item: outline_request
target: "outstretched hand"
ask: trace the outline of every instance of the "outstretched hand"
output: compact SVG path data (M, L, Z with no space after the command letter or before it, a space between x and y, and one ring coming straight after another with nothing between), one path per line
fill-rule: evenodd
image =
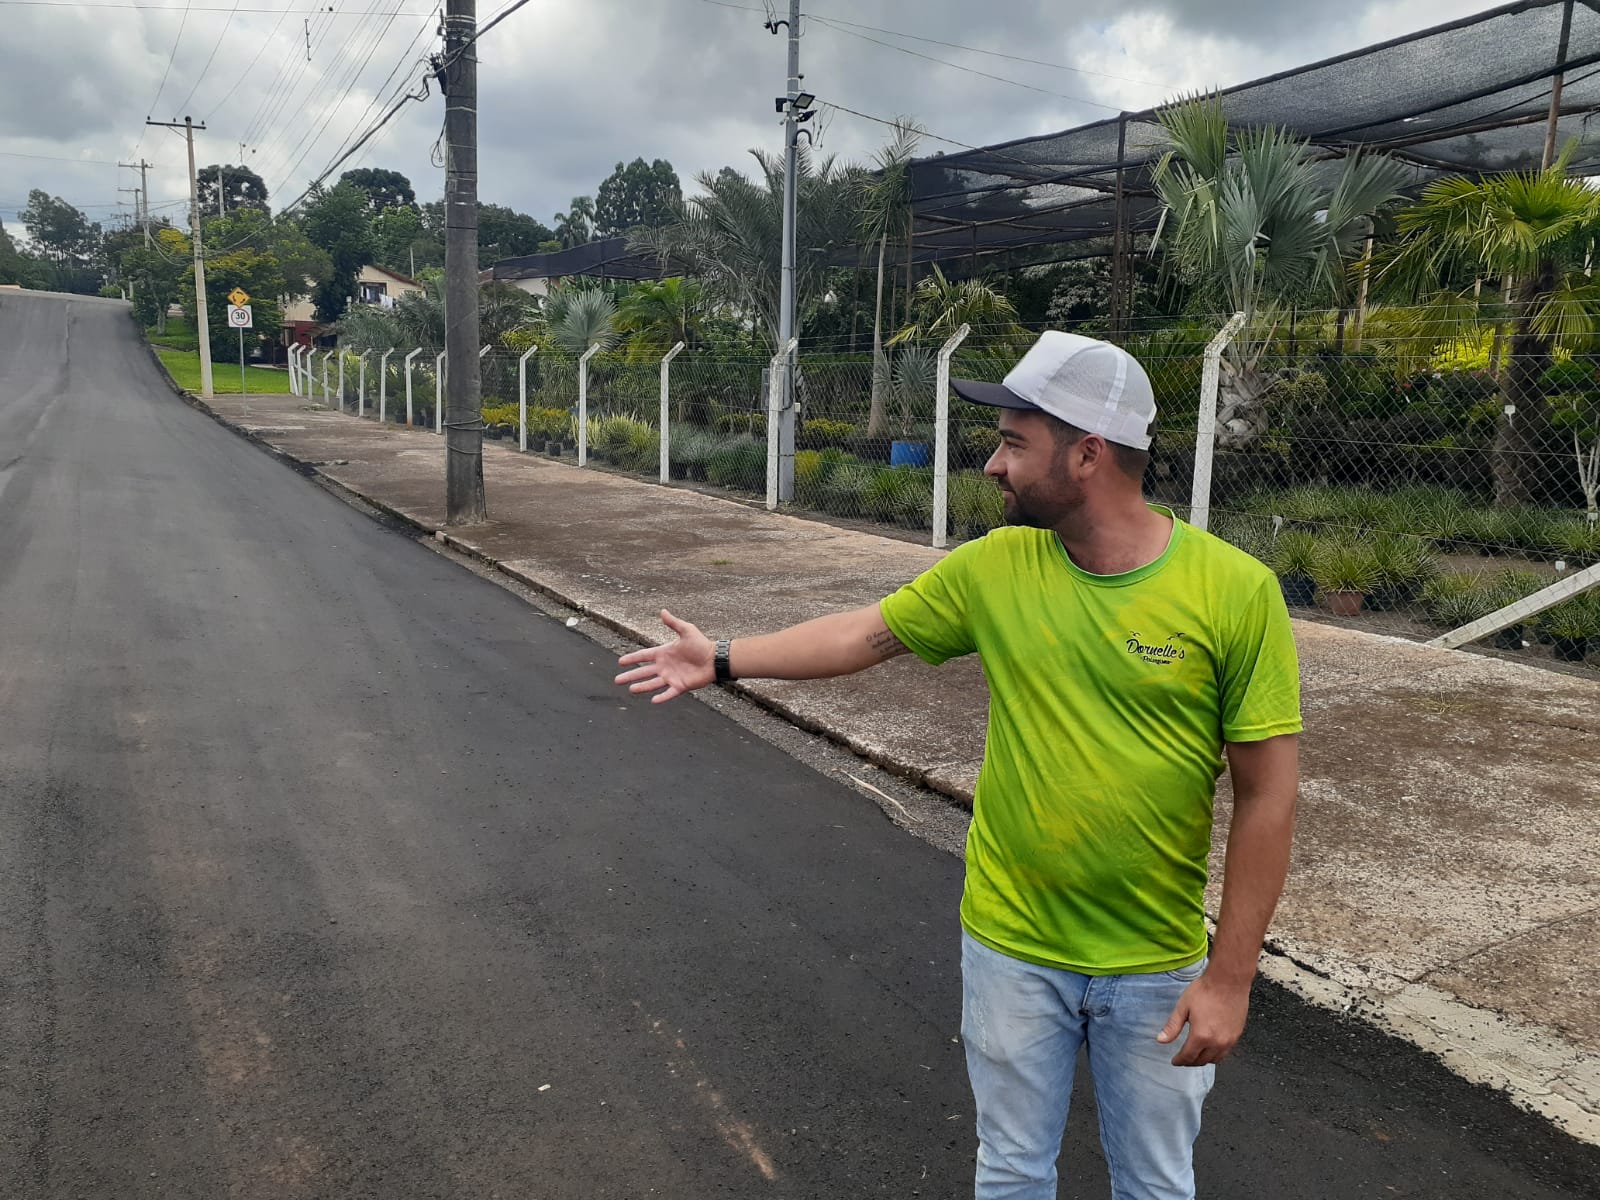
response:
M652 698L652 703L664 703L682 694L710 685L715 679L715 645L697 627L662 610L661 617L664 624L677 635L676 640L628 654L619 659L619 666L630 669L616 676L615 683L628 686L632 694L656 693Z

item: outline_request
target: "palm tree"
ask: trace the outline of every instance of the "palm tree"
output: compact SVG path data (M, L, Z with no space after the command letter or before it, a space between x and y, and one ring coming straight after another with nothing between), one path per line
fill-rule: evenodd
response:
M1203 303L1246 315L1245 327L1224 355L1217 444L1241 449L1265 434L1268 426L1267 400L1276 378L1262 374L1259 363L1287 302L1328 302L1341 294L1348 271L1371 227L1372 216L1397 199L1409 169L1388 158L1352 152L1331 176L1308 143L1282 128L1263 126L1235 132L1229 126L1218 96L1190 98L1161 110L1159 120L1172 145L1153 172L1153 185L1164 208L1155 241L1165 239L1164 270L1193 289Z
M619 337L617 326L617 305L611 295L600 288L571 286L556 289L547 299L545 317L549 337L556 347L574 356L580 356L596 343L605 351L615 345Z
M1543 500L1540 459L1552 444L1550 412L1540 384L1556 349L1571 350L1591 342L1599 329L1600 283L1589 276L1586 265L1600 231L1600 196L1584 182L1566 177L1566 154L1548 169L1472 179L1452 177L1427 185L1419 202L1398 214L1398 243L1378 261L1378 280L1403 296L1422 301L1419 334L1430 341L1451 341L1499 322L1499 307L1479 300L1479 280L1511 280L1509 315L1509 363L1499 379L1503 403L1491 458L1497 505L1513 505Z
M694 345L701 337L708 314L705 288L696 280L672 277L662 280L640 282L624 297L618 309L617 328L631 335L628 351L629 360L643 362L659 359L677 342Z
M761 176L754 180L731 168L696 177L702 193L682 203L677 223L657 229L636 230L630 236L630 248L678 266L702 281L708 296L750 314L765 331L770 345L776 346L780 303L784 166L781 159L753 149ZM804 313L819 291L826 270L839 248L851 244L855 228L852 201L857 171L829 157L817 159L803 146L797 158L796 311Z
M941 344L963 324L971 325L978 334L973 343L974 348L980 343L1022 346L1031 341L1032 335L1018 323L1018 313L1009 298L980 279L950 281L936 264L932 275L917 283L909 304L909 322L889 340L890 347L918 341Z
M556 214L554 232L563 249L569 249L586 243L592 239L596 214L594 202L589 196L579 196L573 198L567 212Z
M891 141L875 153L876 170L862 178L859 198L861 235L868 241L877 240L878 250L873 336L873 363L870 406L867 432L869 436L882 437L887 431L885 395L889 389L890 374L882 336L882 320L886 254L889 241L909 234L912 224L910 163L923 134L922 130L908 118L898 117L893 121Z

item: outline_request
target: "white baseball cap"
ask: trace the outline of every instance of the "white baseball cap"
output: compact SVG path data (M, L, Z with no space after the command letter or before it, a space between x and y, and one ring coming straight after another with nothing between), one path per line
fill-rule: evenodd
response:
M1072 426L1133 449L1147 450L1151 443L1151 428L1157 412L1153 390L1144 369L1129 353L1112 343L1061 331L1045 331L1000 384L951 379L951 388L965 400L993 407L1043 411Z

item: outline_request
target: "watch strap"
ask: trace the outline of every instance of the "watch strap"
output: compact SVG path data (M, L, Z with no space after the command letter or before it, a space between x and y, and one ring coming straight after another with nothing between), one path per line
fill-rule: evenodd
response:
M733 681L735 677L731 670L731 639L723 639L716 642L714 658L715 680L720 683Z

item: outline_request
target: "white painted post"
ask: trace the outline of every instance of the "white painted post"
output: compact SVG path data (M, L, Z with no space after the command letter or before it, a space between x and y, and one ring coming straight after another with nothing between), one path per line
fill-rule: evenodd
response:
M1561 579L1547 587L1466 625L1450 631L1430 641L1425 645L1446 649L1455 649L1489 636L1513 625L1518 624L1560 602L1600 585L1600 564L1596 564Z
M336 351L330 349L322 355L322 378L323 402L326 407L329 403L331 395L329 373L330 360Z
M527 362L537 349L536 344L522 354L518 362L519 374L519 449L525 453L527 449Z
M601 349L600 344L595 343L580 357L579 368L578 456L578 463L580 467L586 466L587 456L587 407L588 363Z
M442 434L444 429L443 414L441 410L435 414L437 430ZM480 348L478 356L480 361L493 349L492 344L486 344ZM478 419L480 432L484 428L481 415L482 392L481 383L481 371L480 374L480 396L479 400L480 408Z
M286 360L291 388L291 394L296 396L300 395L297 361L298 353L300 349L299 343L295 342L289 346Z
M970 325L963 323L944 344L938 354L936 382L936 420L932 523L932 547L944 549L948 540L949 416L949 394L950 362L954 352L970 333Z
M418 347L409 352L404 359L406 399L406 423L408 427L413 427L413 362L417 355L422 352L422 348Z
M437 431L442 434L444 429L443 414L443 401L444 373L446 361L446 352L442 351L435 357L435 381L436 385L434 414Z
M338 350L338 373L337 380L338 402L338 410L342 413L344 409L344 395L345 377L346 355L342 350Z
M1245 313L1236 312L1208 345L1204 353L1202 384L1189 518L1189 523L1202 530L1208 529L1220 377L1220 361L1222 354L1245 322Z
M660 367L660 397L659 430L660 453L659 466L659 481L664 484L670 481L670 418L669 407L670 399L669 368L672 361L685 347L685 343L679 341L669 350L662 360Z
M797 338L792 338L772 359L769 367L767 429L768 447L766 507L770 510L776 510L779 502L779 428L785 391L784 386L787 367L797 346Z
M386 392L387 376L386 365L389 358L395 351L391 349L383 352L380 361L380 408L379 419L380 423L385 423L387 418L386 407Z
M366 361L371 350L363 350L359 356L358 397L358 416L365 417L365 395Z

